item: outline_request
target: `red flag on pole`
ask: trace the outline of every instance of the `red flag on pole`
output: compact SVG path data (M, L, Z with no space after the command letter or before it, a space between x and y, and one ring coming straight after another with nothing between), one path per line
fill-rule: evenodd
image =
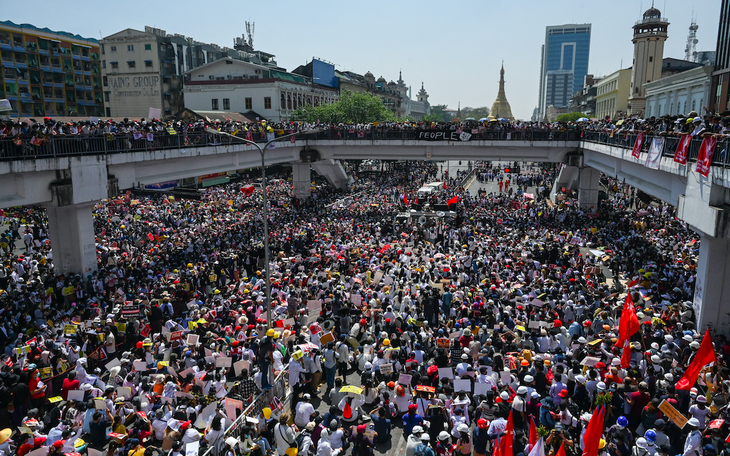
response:
M582 454L584 456L598 456L600 440L602 436L605 413L605 406L602 406L594 412L593 416L588 424L583 438L584 444L584 450Z
M692 361L686 370L683 376L676 385L676 390L689 390L695 383L699 374L703 367L717 360L709 330L707 329L699 349L695 355Z
M564 441L563 441L557 453L556 452L556 456L566 456L566 453L564 447Z
M501 445L500 456L513 456L513 444L514 428L513 423L512 408L510 411L505 429L504 434Z
M447 189L447 185L445 181L444 180L442 187L444 188L442 189Z
M458 195L457 195L447 201L447 205L457 204L458 202Z
M625 303L622 312L619 325L619 337L617 343L618 346L622 346L624 341L628 341L640 329L640 325L635 310L634 304L631 297L631 291L627 295Z
M639 133L636 139L636 141L633 148L632 155L634 157L638 159L640 156L640 152L643 144L644 138L644 133Z
M691 135L686 134L681 136L680 140L678 143L676 151L674 157L674 161L682 165L686 165L690 142L691 142Z
M626 368L630 367L631 355L631 345L630 343L627 339L623 344L623 350L621 360L621 367L625 369Z
M537 433L537 428L535 422L534 417L531 417L530 419L529 440L529 444L532 449L537 442L539 438L538 434Z
M403 202L405 206L408 206L407 193L408 192L404 192L403 198Z

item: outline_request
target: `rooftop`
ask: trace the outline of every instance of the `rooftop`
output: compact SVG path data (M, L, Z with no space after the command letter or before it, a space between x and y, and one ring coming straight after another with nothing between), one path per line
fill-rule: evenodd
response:
M0 27L5 26L18 28L23 29L28 29L33 31L54 34L67 37L70 39L87 41L95 43L98 43L98 40L93 38L86 38L79 35L75 35L68 32L62 31L54 31L47 28L42 28L29 24L17 24L11 21L0 21Z

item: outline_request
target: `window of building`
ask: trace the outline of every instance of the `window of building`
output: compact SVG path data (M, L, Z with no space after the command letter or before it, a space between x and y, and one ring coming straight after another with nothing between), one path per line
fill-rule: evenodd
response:
M106 66L106 61L104 60L102 60L102 68L104 68L105 70Z
M294 94L293 99L293 108L294 110L298 109L298 95L296 94Z
M152 68L153 66L153 62L150 60L145 60L144 63L146 68Z
M135 68L136 66L136 62L134 61L128 61L127 63L129 68Z
M105 53L105 45L103 44L100 45L101 50L101 54L104 55Z
M683 104L683 112L687 112L687 101L685 100Z
M144 50L146 51L151 50L151 44L145 44L144 46Z
M281 109L286 109L286 98L285 93L282 92L281 95Z
M245 109L250 110L252 110L252 98L247 98L249 97L245 98Z
M227 65L231 65L234 63L230 60L226 60L225 64L226 63Z
M108 91L104 92L105 103L106 102L110 102L110 93L111 92Z
M128 51L134 51L134 45L128 45L127 47Z
M264 109L271 109L272 106L271 101L271 97L264 97Z
M228 98L224 98L223 101L223 109L227 111L230 110L230 99Z
M212 107L211 105L212 110L218 110L218 99L212 99L211 101L212 103Z
M103 84L104 86L108 86L108 81L107 76L103 76Z
M292 109L292 103L291 94L287 94L287 109Z
M692 111L696 111L696 99L694 100L692 100L692 104L691 107Z
M653 56L649 56L649 62L652 62L653 60Z
M117 51L116 46L110 46L110 52L115 52Z
M111 62L111 68L114 69L118 69L118 62Z

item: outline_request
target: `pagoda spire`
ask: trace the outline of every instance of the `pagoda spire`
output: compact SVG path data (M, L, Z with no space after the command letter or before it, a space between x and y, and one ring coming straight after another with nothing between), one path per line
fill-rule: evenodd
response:
M499 86L497 98L493 104L490 113L490 117L497 119L498 118L504 118L508 120L514 120L509 103L506 98L504 84L505 86L504 73L504 65L502 60L502 64L500 72Z

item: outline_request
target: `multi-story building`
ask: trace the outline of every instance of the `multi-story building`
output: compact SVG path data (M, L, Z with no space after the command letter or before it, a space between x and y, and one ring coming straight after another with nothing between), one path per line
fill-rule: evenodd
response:
M571 100L571 110L574 112L580 112L589 117L594 117L596 112L596 96L597 90L595 86L601 79L595 77L591 74L586 74L584 81L583 89L575 94L574 95Z
M591 29L591 24L568 24L564 25L546 27L545 43L542 47L542 51L539 90L538 119L545 119L549 105L558 111L569 106L572 96L582 89L584 78L588 71Z
M665 77L645 85L646 97L646 117L660 117L666 115L686 115L692 111L702 114L709 98L712 66L702 66Z
M596 90L595 103L595 117L601 119L608 118L613 119L626 116L627 112L632 70L630 69L621 69L601 79L595 86Z
M102 80L101 76L99 44L96 39L86 38L65 32L57 32L27 24L18 24L3 20L0 24L0 65L2 69L0 76L0 98L6 98L10 101L12 109L8 114L12 117L27 117L62 116L85 117L103 115Z
M335 102L340 97L337 88L312 83L312 78L249 62L226 57L188 71L184 75L184 96L186 108L199 113L203 111L225 111L245 113L251 112L271 121L276 122L288 119L294 110L305 105L317 105ZM334 66L331 66L331 77L334 77Z
M144 30L126 29L100 40L102 56L102 71L104 78L104 91L105 115L117 117L144 117L159 112L160 117L172 115L182 110L185 105L183 97L183 75L190 70L223 58L228 58L246 61L266 67L276 68L275 56L261 51L247 51L249 46L240 45L241 39L234 40L236 49L210 44L202 43L180 34L169 34L164 30L147 26Z
M632 41L634 48L630 90L628 104L629 113L633 115L644 115L646 104L646 92L644 85L662 77L662 71L664 42L668 39L668 20L662 17L660 10L652 7L644 12L641 20L637 21L633 27L634 31Z
M730 110L730 0L722 0L720 14L714 71L712 74L711 91L711 95L709 99L709 109L718 113Z

